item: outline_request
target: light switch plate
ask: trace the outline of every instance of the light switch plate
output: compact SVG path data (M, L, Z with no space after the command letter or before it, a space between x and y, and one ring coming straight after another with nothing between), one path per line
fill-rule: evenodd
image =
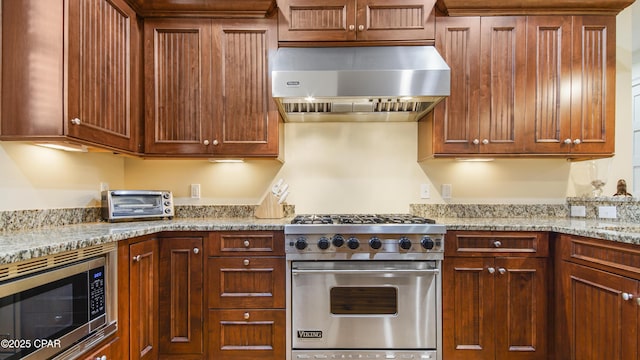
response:
M617 218L617 214L616 207L614 206L599 206L598 209L598 217L600 218L604 218L613 219Z
M423 199L429 199L430 197L430 186L428 183L424 183L420 185L420 197Z
M200 199L201 195L200 194L200 184L191 184L190 186L190 190L191 198L196 199Z
M450 184L442 184L441 187L441 195L443 199L451 199L452 195L452 185Z
M586 207L584 206L579 206L575 205L570 207L570 216L573 217L586 217Z

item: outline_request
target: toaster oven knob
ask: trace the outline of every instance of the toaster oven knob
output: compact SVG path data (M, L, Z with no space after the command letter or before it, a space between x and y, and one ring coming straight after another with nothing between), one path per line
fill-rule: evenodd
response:
M168 208L163 211L167 214L170 214L171 213L171 209L169 208Z
M304 237L300 237L296 240L295 244L295 248L299 250L303 250L308 247L306 246L308 245L306 240Z
M405 250L409 250L411 247L411 240L406 237L401 237L399 241L399 245L401 249Z
M425 249L429 250L433 249L435 244L433 240L430 237L426 236L422 238L421 243L422 247Z
M328 238L326 237L322 237L318 240L317 244L318 248L322 250L325 250L329 248L330 244L330 242Z
M341 235L334 235L332 239L332 243L334 246L339 248L340 247L343 245L344 245L344 237Z
M168 201L165 201L164 204L164 206L169 206L172 204Z
M359 240L355 237L350 237L347 241L347 245L349 249L354 250L358 248L359 246Z
M377 237L373 236L369 241L369 244L371 248L376 250L381 248L382 242L381 244L381 240Z
M162 197L165 199L169 199L170 195L169 193L163 193Z

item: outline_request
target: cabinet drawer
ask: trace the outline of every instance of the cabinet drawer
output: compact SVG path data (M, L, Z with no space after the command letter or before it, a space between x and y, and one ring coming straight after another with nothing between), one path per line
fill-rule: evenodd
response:
M269 231L251 232L235 231L233 232L212 232L209 236L206 249L207 255L212 256L258 256L262 255L267 256L275 256L284 255L284 235L282 231Z
M503 232L481 231L451 231L447 233L445 240L445 256L519 256L542 257L548 256L548 234L544 232Z
M285 277L284 273L285 263L284 257L238 257L222 258L210 257L207 261L207 269L208 273L207 282L208 308L285 308Z
M568 235L561 235L559 239L560 241L560 251L562 259L622 275L636 279L640 279L640 248L638 245L622 243L608 240L602 240L584 237Z
M209 314L209 358L214 359L252 360L258 359L271 360L280 360L285 359L285 310L211 310Z

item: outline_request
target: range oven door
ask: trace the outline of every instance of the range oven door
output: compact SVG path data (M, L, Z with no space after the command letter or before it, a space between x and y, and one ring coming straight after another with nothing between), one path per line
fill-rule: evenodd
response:
M440 266L438 261L319 261L315 262L296 261L292 263L291 295L292 349L436 349L439 309L437 290L440 284Z

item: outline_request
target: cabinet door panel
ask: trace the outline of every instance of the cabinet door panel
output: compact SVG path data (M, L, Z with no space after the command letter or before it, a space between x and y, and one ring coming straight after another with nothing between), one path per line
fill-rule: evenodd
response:
M160 239L160 259L159 310L160 314L159 323L160 354L195 354L203 352L203 280L202 237L172 237Z
M284 272L285 262L283 257L272 258L268 257L235 257L231 258L207 258L209 308L284 308L285 292Z
M571 144L564 143L567 138L571 141L571 92L569 84L571 83L571 45L572 21L570 16L529 16L527 20L527 101L526 117L527 127L527 147L531 152L568 153L572 148Z
M443 358L449 359L480 360L493 358L495 351L495 337L494 326L495 322L494 275L487 270L493 267L493 259L487 258L447 258L443 263Z
M212 118L209 110L211 95L211 28L209 20L182 20L145 20L145 103L146 153L185 154L207 154L212 146L212 139L206 138L210 133Z
M214 22L214 56L213 61L215 92L214 90L215 116L219 120L212 135L217 144L214 149L216 155L241 156L245 155L274 156L278 154L278 124L279 120L276 106L271 96L270 74L268 60L269 53L277 49L277 40L276 23L274 19L245 21L223 20Z
M313 0L287 0L278 2L279 12L279 41L335 41L354 40L356 35L355 30L349 30L350 25L355 27L356 9L355 0L328 0L320 2Z
M130 245L130 310L130 352L131 359L156 359L158 354L158 322L157 318L158 306L157 272L158 268L158 246L155 238Z
M480 152L487 153L522 153L524 149L524 123L523 119L525 114L526 54L523 50L526 46L525 23L521 17L482 17L481 22L481 61L480 122Z
M435 138L433 153L466 154L478 152L479 145L473 143L473 139L479 138L479 105L480 71L479 67L480 41L480 17L461 18L447 17L440 17L437 21L437 28L436 47L451 69L451 95L435 107L433 123Z
M573 27L573 58L572 97L573 101L571 110L572 138L581 142L577 146L574 142L572 151L576 153L613 153L615 141L615 58L616 48L615 44L616 20L614 16L575 16Z
M66 125L70 136L129 150L137 150L135 134L137 129L132 128L132 115L131 108L132 85L138 84L133 70L138 71L137 66L130 61L137 48L132 48L132 38L137 45L136 14L121 0L93 0L89 1L69 1L69 111ZM70 123L73 117L82 120L79 124ZM137 126L135 119L133 125Z
M496 302L496 359L538 359L543 360L548 358L547 347L547 285L548 281L546 259L518 258L499 258L495 260L496 274L495 296Z
M273 360L280 360L285 359L285 310L214 310L209 312L209 359L224 360L254 360L258 359Z
M635 301L625 301L621 294L625 292L637 295L638 287L637 281L597 270L570 263L566 263L567 272L561 275L569 277L568 289L564 289L569 304L567 318L569 322L569 334L568 338L572 359L637 359L637 347L638 333L637 325L638 307Z
M395 0L357 0L356 31L358 40L418 40L435 39L435 16L433 11L435 0L412 0L399 2Z
M232 232L211 232L206 247L206 252L208 256L275 256L284 255L284 235L282 231L268 231L252 232L234 231Z

